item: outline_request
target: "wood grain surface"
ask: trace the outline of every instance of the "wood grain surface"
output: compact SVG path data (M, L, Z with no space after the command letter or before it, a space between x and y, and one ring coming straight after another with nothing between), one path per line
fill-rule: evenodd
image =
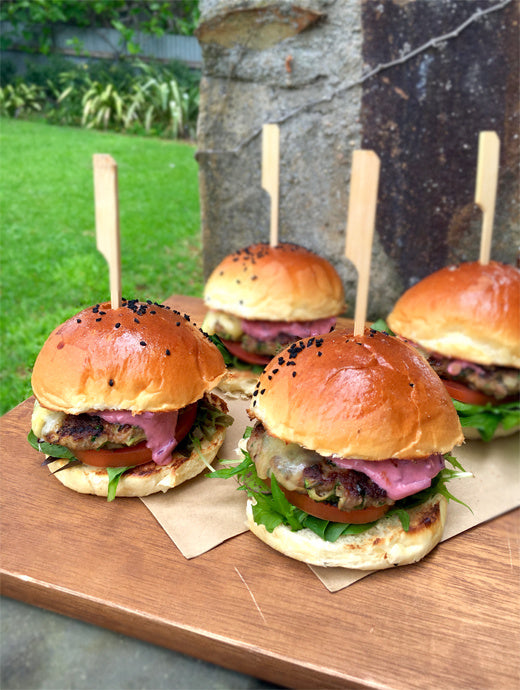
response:
M306 566L271 550L247 532L188 562L179 552L139 499L118 499L110 504L101 498L76 494L62 486L40 463L39 455L26 442L33 401L29 399L1 418L1 564L2 594L288 687L341 688L518 688L520 684L520 586L519 582L520 510L513 511L442 543L421 563L376 573L335 594L329 593ZM200 304L174 298L168 302L198 318Z

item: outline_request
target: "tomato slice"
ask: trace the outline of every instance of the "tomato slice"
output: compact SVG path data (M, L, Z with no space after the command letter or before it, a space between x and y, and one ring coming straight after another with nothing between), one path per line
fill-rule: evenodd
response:
M302 494L295 491L291 491L280 485L280 487L289 502L298 508L315 517L334 522L356 524L363 524L372 522L383 516L389 509L388 505L368 507L367 508L348 511L341 510L328 503L316 501L312 499L306 494Z
M480 405L484 405L488 403L496 404L497 403L496 399L483 393L471 389L462 383L450 380L443 379L443 382L450 396L458 401L469 404Z
M136 466L152 461L152 450L146 446L146 440L134 446L114 449L80 450L73 450L74 454L77 459L86 464L97 467L113 467Z
M258 364L264 366L270 362L273 356L248 352L239 344L233 341L226 340L222 339L222 341L231 354L242 360L251 364Z
M80 450L73 450L74 454L77 459L86 464L97 467L132 467L147 463L152 461L152 450L146 446L146 440L136 445L114 449ZM197 411L197 403L193 403L182 409L179 413L175 437L179 443L187 434L193 425Z

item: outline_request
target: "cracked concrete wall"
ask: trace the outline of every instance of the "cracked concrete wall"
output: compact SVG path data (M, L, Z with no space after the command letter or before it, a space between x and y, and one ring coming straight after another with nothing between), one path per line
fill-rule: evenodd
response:
M294 2L255 0L202 0L198 34L204 62L197 140L205 275L228 253L252 242L269 240L269 200L261 187L261 130L263 123L276 122L280 125L280 195L279 240L298 242L332 260L343 279L352 315L355 301L356 273L343 256L352 152L358 148L371 148L382 158L368 310L370 319L386 314L402 291L427 274L453 261L478 260L481 222L479 210L473 203L479 130L496 130L501 140L501 161L492 258L516 264L520 239L519 220L518 34L519 4L516 0L474 0L465 4L454 0L313 0Z

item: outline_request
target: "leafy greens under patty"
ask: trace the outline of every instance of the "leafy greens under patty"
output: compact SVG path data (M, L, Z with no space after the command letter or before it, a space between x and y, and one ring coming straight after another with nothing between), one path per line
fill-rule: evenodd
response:
M360 524L336 523L312 516L291 504L287 499L273 474L270 477L270 487L258 476L255 465L247 451L242 450L244 458L240 464L217 470L208 475L214 478L226 478L236 477L239 483L239 490L244 490L249 498L254 499L252 507L254 520L258 524L263 524L270 533L282 523L294 531L308 528L326 541L334 542L341 536L361 533L371 528L376 522ZM410 517L408 511L423 503L436 494L441 494L447 499L466 505L447 490L446 483L451 479L473 476L465 471L458 461L448 453L443 456L455 469L445 468L434 478L430 487L409 497L396 502L380 520L397 515L404 530L409 531ZM244 437L250 434L249 427Z

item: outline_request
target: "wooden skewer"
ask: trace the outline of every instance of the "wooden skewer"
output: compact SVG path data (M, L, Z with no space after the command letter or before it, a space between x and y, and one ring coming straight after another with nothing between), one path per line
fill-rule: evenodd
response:
M262 187L270 196L271 203L270 214L270 245L274 248L278 243L279 203L279 126L274 124L264 124L262 131Z
M97 248L108 262L111 300L111 308L116 309L121 306L121 280L120 241L118 195L117 164L109 154L93 154L96 237Z
M500 141L496 131L480 131L479 136L479 143L475 198L475 203L482 209L482 227L479 262L486 265L490 260L494 217L499 165Z
M371 254L377 202L380 165L380 160L375 152L366 150L355 150L353 156L347 224L345 256L355 265L358 275L355 310L354 335L358 336L363 334L365 328L368 298Z

